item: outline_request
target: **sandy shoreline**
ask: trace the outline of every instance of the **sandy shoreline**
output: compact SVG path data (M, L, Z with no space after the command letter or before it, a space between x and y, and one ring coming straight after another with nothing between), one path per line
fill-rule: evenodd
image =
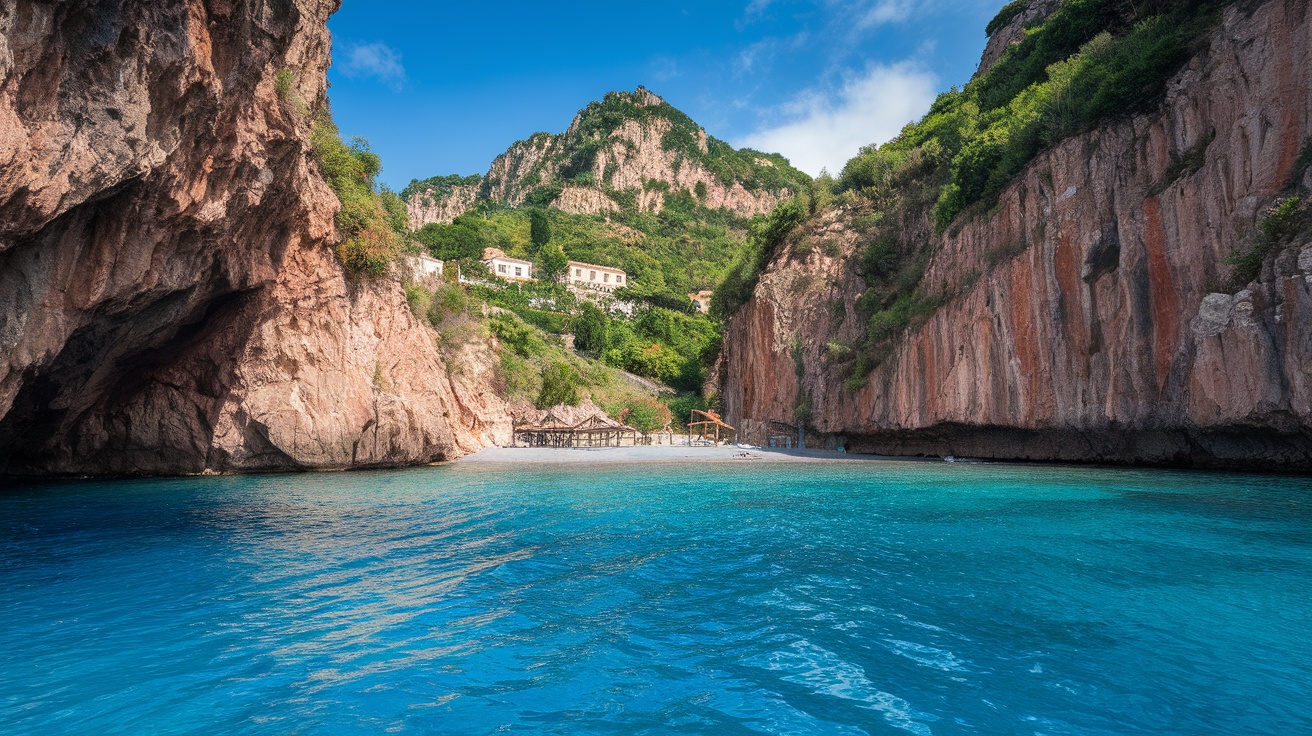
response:
M796 463L810 463L837 460L887 460L894 459L871 456L846 455L841 453L814 451L801 452L770 449L745 449L734 446L700 447L657 445L659 446L583 448L560 449L554 448L524 448L508 447L487 449L455 461L463 465L556 464L693 462Z

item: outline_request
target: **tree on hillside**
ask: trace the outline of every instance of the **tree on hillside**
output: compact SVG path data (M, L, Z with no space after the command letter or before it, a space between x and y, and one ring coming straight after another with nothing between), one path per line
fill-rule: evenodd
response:
M475 218L460 216L451 224L430 223L423 226L414 236L436 258L443 260L463 260L476 261L481 259L484 249L488 244L487 239Z
M607 333L610 320L603 311L590 302L585 302L574 324L575 348L579 351L597 356L607 348Z
M540 270L543 282L556 282L568 269L568 258L561 246L549 244L542 247L539 252Z
M565 363L551 363L543 368L541 373L542 387L535 405L539 409L546 409L562 404L576 406L581 402L578 383L578 378L572 367Z
M530 211L530 238L535 251L540 249L549 243L552 236L550 222L545 212L540 209L534 209Z

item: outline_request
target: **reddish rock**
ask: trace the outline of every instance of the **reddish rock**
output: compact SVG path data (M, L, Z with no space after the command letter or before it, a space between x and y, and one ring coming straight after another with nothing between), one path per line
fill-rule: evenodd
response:
M1206 50L1175 78L1160 112L1122 121L1065 141L1040 155L1010 186L990 214L964 218L945 235L922 232L936 247L920 288L948 300L922 326L908 331L859 391L844 385L849 365L828 355L830 343L851 343L862 334L853 301L866 287L847 265L861 245L844 211L831 212L800 235L838 243L837 257L785 248L764 273L754 296L727 326L722 390L728 419L758 442L769 419L791 421L800 391L810 400L817 441L827 436L857 451L1002 458L1312 469L1312 260L1297 243L1268 262L1260 279L1237 294L1212 294L1230 276L1226 258L1253 243L1263 211L1289 186L1295 158L1312 135L1312 15L1303 1L1271 0L1230 10ZM1155 194L1171 163L1215 132L1202 166ZM804 377L797 380L787 346L795 336L803 340ZM1019 254L993 265L989 256L1022 244ZM833 303L843 302L847 316L836 320Z
M346 278L332 253L337 202L310 157L307 110L323 103L330 42L325 23L337 0L297 0L272 6L238 0L219 2L50 3L19 0L0 11L0 474L180 473L338 468L410 464L450 458L509 436L509 422L478 360L462 361L462 374L452 376L428 329L411 315L399 283L385 281L358 283Z

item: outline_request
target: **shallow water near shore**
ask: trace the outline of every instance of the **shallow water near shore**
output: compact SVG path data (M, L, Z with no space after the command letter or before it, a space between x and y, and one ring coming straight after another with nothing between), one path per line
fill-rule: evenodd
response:
M392 472L71 483L9 488L0 493L0 734L480 734L503 733L608 734L1312 734L1312 481L1305 478L1104 469L868 462L567 465L457 465Z

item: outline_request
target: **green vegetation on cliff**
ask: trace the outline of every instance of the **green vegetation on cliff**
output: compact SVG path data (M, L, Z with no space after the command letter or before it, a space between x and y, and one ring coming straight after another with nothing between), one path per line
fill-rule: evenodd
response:
M635 92L612 92L580 111L573 126L560 137L554 151L535 166L526 177L526 185L535 186L545 172L558 165L560 181L586 186L600 185L608 188L612 182L613 168L604 168L599 182L595 172L597 155L608 147L630 145L626 139L612 139L612 135L628 124L646 125L658 121L668 124L669 128L662 137L662 150L676 154L675 167L696 163L713 173L724 187L739 183L750 192L799 191L810 179L806 174L792 167L784 156L747 149L735 149L723 141L707 135L690 117L670 104L640 88Z
M614 92L581 110L567 132L557 135L541 133L512 145L485 178L442 177L412 182L401 195L408 200L427 190L440 197L461 186L481 185L473 208L447 224L427 224L412 235L427 251L469 277L488 282L471 287L471 295L512 313L525 325L550 336L575 335L580 353L600 363L658 381L692 394L699 393L719 344L719 326L707 316L694 313L688 294L713 288L743 257L751 233L769 227L767 217L748 218L734 212L749 212L810 187L810 178L779 155L735 148L710 136L688 116L641 87L633 92ZM580 298L553 282L571 260L624 269L627 285L608 297ZM486 247L534 262L538 283L505 285L485 273L480 261ZM601 199L601 214L575 214L552 206L569 189L574 197ZM636 184L633 171L651 175L652 167L664 173ZM511 371L525 377L533 371Z
M541 270L552 266L546 260L555 252L532 239L532 218L536 215L551 246L558 247L568 259L620 268L627 272L633 285L622 296L686 308L688 292L714 287L743 247L749 222L722 210L710 210L696 204L690 197L670 196L662 213L633 212L613 214L609 217L568 213L556 210L486 208L461 215L451 224L427 224L414 235L435 258L460 261L467 267L480 258L485 247L499 248L509 255L534 261Z
M448 194L457 187L477 186L483 178L479 175L462 176L458 175L448 175L446 176L437 176L422 180L414 179L401 191L399 196L403 201L408 202L417 194L430 191L434 196L440 196Z
M1112 118L1148 110L1160 103L1167 81L1190 57L1227 0L1147 0L1130 4L1121 0L1070 0L1026 31L1022 41L1006 50L998 62L963 88L941 94L924 119L906 127L898 138L882 146L868 148L847 164L840 179L840 189L863 191L887 186L891 175L908 184L934 190L934 222L942 230L971 205L991 203L1005 186L1044 148ZM1006 6L990 29L992 34L1025 9L1016 3Z
M952 228L959 218L986 213L1003 190L1044 148L1119 117L1152 110L1162 101L1168 81L1200 47L1227 0L1067 0L1046 16L1030 21L1020 42L1009 47L995 64L964 86L941 94L923 119L907 126L897 138L881 146L868 147L846 164L832 191L819 181L795 202L782 204L760 230L754 229L749 247L716 290L715 312L729 316L749 298L758 277L783 242L809 217L823 212L831 201L844 205L849 223L864 241L854 265L868 288L856 302L865 330L855 345L831 344L830 358L847 366L851 388L859 388L906 328L920 324L953 294L921 284L939 232ZM991 36L1015 21L1031 4L1023 0L1006 5L987 30ZM1017 246L1005 244L986 254L981 271L1016 254ZM1187 173L1199 153L1181 159L1179 176ZM963 279L969 284L980 275L977 271Z
M408 217L405 205L397 195L376 182L382 166L380 157L371 151L367 140L357 137L348 144L342 140L329 112L325 110L319 113L314 122L311 135L312 148L325 179L342 205L335 219L341 240L336 249L337 256L349 272L377 276L382 275L402 251L408 231Z

